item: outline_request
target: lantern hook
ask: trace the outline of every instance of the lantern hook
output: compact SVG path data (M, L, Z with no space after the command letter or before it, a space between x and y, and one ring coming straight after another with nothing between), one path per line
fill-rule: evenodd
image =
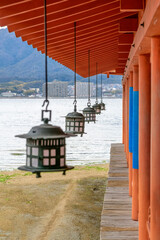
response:
M44 110L48 111L49 101L50 100L45 99L42 106L43 107L44 107L46 103L46 109Z
M47 122L51 121L51 114L52 116L51 110L48 110L49 102L49 100L45 99L43 103L42 107L44 107L46 103L46 107L45 110L42 110L41 119L43 121L45 122L43 123L49 123ZM49 114L49 117L47 118L44 116L45 112Z
M75 99L73 103L74 105L74 112L78 111L77 110L77 100Z
M91 101L88 101L87 106L90 107L91 105Z

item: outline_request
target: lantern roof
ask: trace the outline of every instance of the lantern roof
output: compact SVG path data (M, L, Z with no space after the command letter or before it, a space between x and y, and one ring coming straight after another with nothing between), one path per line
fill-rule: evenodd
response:
M99 107L100 109L101 104L100 103L96 103L91 107Z
M106 106L105 105L105 103L101 101L100 105Z
M91 107L87 107L83 109L83 112L86 112L89 113L87 112L91 113L95 113L95 110Z
M40 124L42 125L32 127L30 131L28 133L19 135L16 135L16 137L30 139L45 139L62 138L67 138L73 136L77 136L73 134L66 134L59 126L55 126L51 124L49 124L43 123L45 124Z
M84 118L83 114L82 114L78 112L74 112L76 111L69 113L68 113L66 117L67 118L82 118L83 119Z

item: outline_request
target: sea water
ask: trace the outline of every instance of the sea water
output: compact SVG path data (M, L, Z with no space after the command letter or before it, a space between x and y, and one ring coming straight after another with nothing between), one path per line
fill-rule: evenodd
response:
M99 115L98 114L96 123L85 123L85 133L82 137L78 136L73 138L66 139L66 154L67 164L74 165L96 164L109 162L110 148L111 143L122 142L122 99L108 99L106 98L103 100L106 105L106 110ZM15 138L15 135L26 133L34 126L41 124L41 112L43 99L0 99L0 166L0 170L11 170L25 164L25 139ZM49 107L52 111L52 119L51 123L60 127L65 131L65 117L68 113L73 111L73 99L50 99L50 103ZM87 99L78 99L77 108L80 113L87 105ZM95 104L95 99L91 99L92 104Z

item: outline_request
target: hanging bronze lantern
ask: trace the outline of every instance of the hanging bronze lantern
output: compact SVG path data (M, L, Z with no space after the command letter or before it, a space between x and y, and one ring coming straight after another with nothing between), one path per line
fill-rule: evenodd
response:
M102 94L103 96L102 91L102 72L101 75L101 103L100 104L102 112L104 109L105 111L105 104L103 102L103 98Z
M68 113L66 117L66 124L65 128L66 133L79 134L83 135L84 131L84 118L83 114L79 113L75 111L75 112Z
M90 96L90 50L88 50L88 100L87 107L83 109L83 114L85 118L85 121L89 123L90 122L94 122L95 124L96 118L96 111L91 107Z
M76 22L74 22L74 100L73 105L74 103L74 112L68 113L66 117L65 118L65 133L80 134L82 137L84 133L85 122L85 118L82 113L77 112L77 108L76 91Z
M101 106L100 103L99 105L97 101L92 107L94 109L96 113L97 114L101 114Z
M47 123L51 120L47 118L43 118L41 119L45 122L44 123L38 126L36 126L32 127L30 131L26 134L18 135L15 136L17 137L26 139L26 164L25 166L21 166L18 168L19 170L30 171L33 173L36 173L36 177L41 177L40 173L43 172L50 172L63 171L64 176L66 171L75 168L72 166L67 166L66 163L66 149L65 138L67 138L74 135L65 134L63 131L60 127L49 124ZM46 112L50 112L52 111L46 110L45 109ZM43 109L42 113L44 113Z
M96 101L94 105L91 107L95 110L96 114L100 114L101 112L101 106L98 102L98 78L97 73L98 63L96 63Z
M65 176L66 171L75 168L72 166L66 166L66 151L65 138L69 137L74 135L64 133L60 127L49 124L48 123L51 119L51 110L48 110L49 101L48 98L48 83L47 60L47 28L46 24L47 20L46 7L46 0L44 0L44 25L45 27L44 31L45 39L45 75L46 89L45 87L46 98L43 103L43 107L46 103L46 109L42 111L42 115L41 119L44 123L38 126L32 127L30 131L26 134L16 135L16 137L25 138L26 140L26 166L20 166L18 169L26 171L31 171L32 173L36 173L37 178L41 177L41 172L47 172L62 171ZM49 117L44 117L45 114L49 115Z
M101 111L105 110L105 105L102 101L100 104L101 108Z
M90 105L87 105L89 106L83 109L83 114L85 118L85 121L89 123L90 122L94 122L95 124L96 120L96 113L94 109L95 108L90 107Z

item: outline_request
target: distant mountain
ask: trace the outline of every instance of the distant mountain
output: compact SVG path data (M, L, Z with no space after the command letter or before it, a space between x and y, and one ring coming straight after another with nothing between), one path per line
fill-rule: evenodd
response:
M21 40L21 38L16 38L14 33L9 33L7 29L1 29L0 32L0 82L5 82L17 80L23 81L42 80L43 82L44 76L44 55L39 52L31 46ZM57 79L63 81L67 81L73 84L73 71L51 59L48 58L48 73L49 81L53 81L53 79ZM114 82L115 83L121 83L121 76L112 76L108 81L110 83ZM77 80L86 80L78 76L77 76ZM95 81L95 77L92 77L92 81ZM106 78L105 74L102 78Z

